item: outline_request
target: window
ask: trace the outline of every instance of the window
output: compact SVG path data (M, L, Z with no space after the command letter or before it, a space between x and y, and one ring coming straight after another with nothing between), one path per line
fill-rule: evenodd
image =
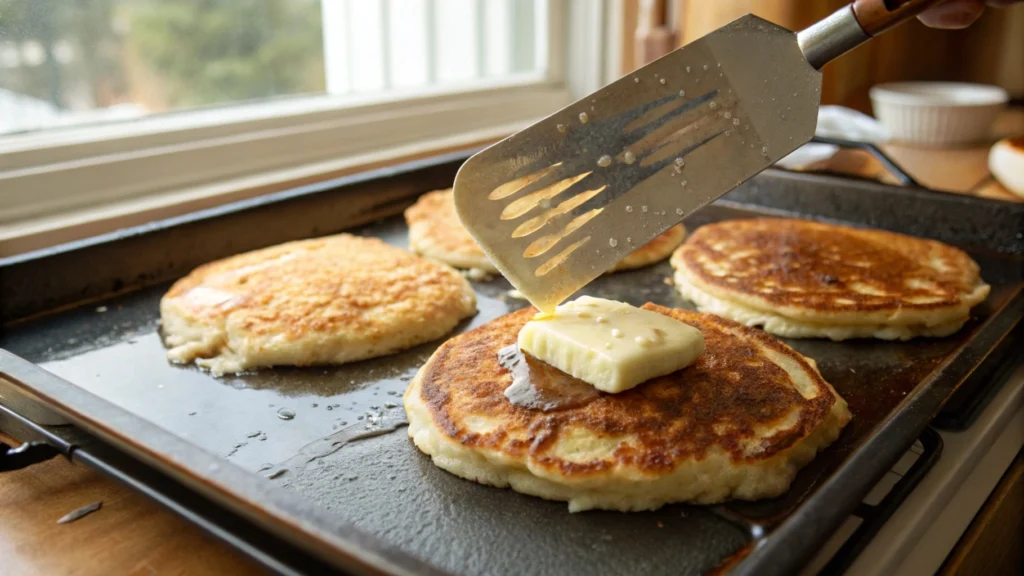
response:
M546 0L94 0L87 2L2 0L3 34L0 44L0 133L14 133L80 124L132 119L160 113L288 96L324 94L346 96L442 86L470 86L476 81L543 73L547 65L547 25L548 9Z
M51 229L65 229L60 241L282 188L309 179L336 175L365 165L495 140L571 102L574 94L594 89L607 79L603 31L618 0L89 0L0 0L0 257L55 241Z

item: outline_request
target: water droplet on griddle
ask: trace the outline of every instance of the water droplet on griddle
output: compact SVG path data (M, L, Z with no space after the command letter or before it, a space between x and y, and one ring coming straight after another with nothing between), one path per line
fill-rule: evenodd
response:
M628 151L625 151L623 156L624 162L628 165L634 163L635 159L635 155L630 151L626 150Z
M612 238L610 240L609 238L609 243L610 247L614 248L616 247L618 243L616 239Z
M680 90L679 92L679 96L681 97L685 97L685 90Z
M293 410L286 408L282 408L278 410L277 415L280 419L286 420L290 420L294 418L296 414Z
M628 212L632 212L633 210L632 206L631 205L627 205L625 208L625 211Z
M609 155L602 155L597 161L598 166L603 167L607 167L611 165L612 160Z
M684 213L684 211L680 208L678 208L675 210L677 214L678 215L682 216Z
M658 81L663 85L667 83L666 79L663 78Z
M579 119L581 123L585 123L584 124L588 122L589 118L586 112L581 112L579 115Z
M566 131L566 126L563 124L558 124L557 123L556 128L560 133L565 133Z

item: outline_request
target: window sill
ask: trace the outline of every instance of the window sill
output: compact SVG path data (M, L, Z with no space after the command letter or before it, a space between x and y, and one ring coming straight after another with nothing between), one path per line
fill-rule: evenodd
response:
M68 211L0 224L0 259L121 229L312 183L443 153L488 145L531 123L531 119L463 132L445 137L427 139L336 159L279 169L95 205Z

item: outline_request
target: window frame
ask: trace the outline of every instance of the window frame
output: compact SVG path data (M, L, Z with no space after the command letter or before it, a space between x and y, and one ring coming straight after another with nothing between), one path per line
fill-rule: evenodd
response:
M469 85L371 95L297 97L171 113L131 121L0 136L0 257L183 213L320 179L442 151L494 142L567 105L618 76L620 50L607 44L622 41L615 14L621 14L623 0L548 0L547 71Z

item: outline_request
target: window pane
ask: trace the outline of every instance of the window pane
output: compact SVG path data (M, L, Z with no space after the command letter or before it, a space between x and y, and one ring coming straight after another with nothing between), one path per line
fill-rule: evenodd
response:
M0 134L79 124L130 119L158 113L291 96L371 94L395 90L408 91L438 85L472 86L473 81L506 77L518 73L543 71L545 0L0 0Z

